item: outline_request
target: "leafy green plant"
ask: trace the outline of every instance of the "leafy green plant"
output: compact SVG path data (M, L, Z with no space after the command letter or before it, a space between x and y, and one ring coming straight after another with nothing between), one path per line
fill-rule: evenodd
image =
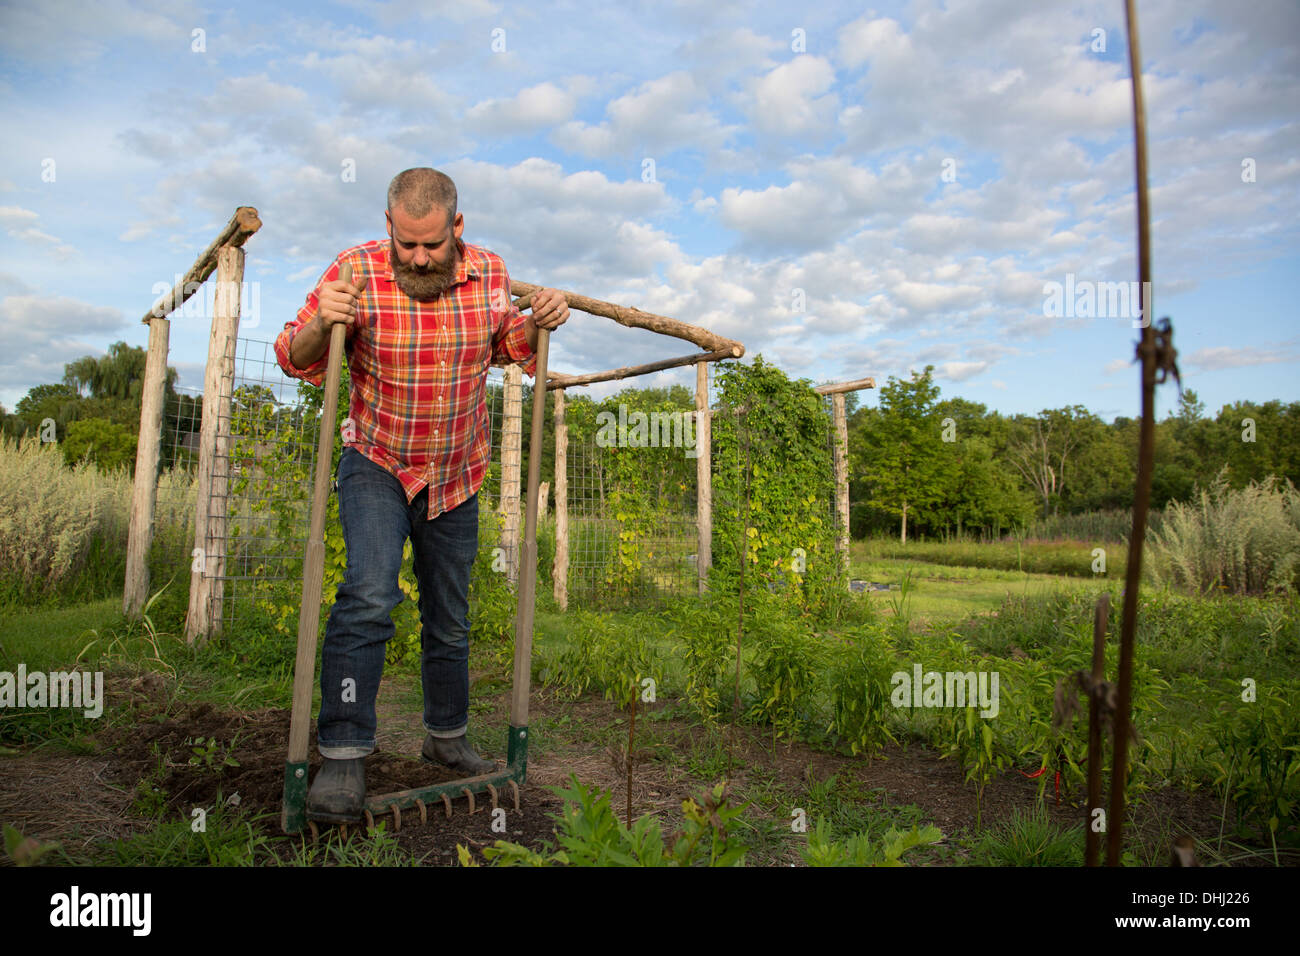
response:
M1226 464L1213 481L1190 502L1170 502L1160 531L1150 536L1152 568L1157 580L1168 580L1204 593L1219 587L1239 594L1294 590L1300 571L1300 493L1288 480L1283 487L1274 477L1240 488L1229 488Z
M1282 685L1261 687L1257 701L1250 703L1235 700L1221 708L1215 720L1214 735L1219 751L1211 761L1215 776L1214 783L1235 805L1239 821L1254 823L1267 831L1276 856L1278 835L1294 837L1295 825L1294 810L1300 803L1300 719L1294 705L1296 685L1293 681Z
M802 851L805 862L815 867L864 866L904 866L900 858L907 852L917 847L937 843L943 839L942 831L932 825L914 826L909 830L903 831L891 828L880 843L876 843L867 834L856 834L843 841L833 840L824 819L819 818L814 829L808 832L808 845Z
M892 710L890 696L891 678L897 667L894 646L884 634L874 631L866 631L854 636L836 651L836 660L831 675L832 719L827 729L837 735L847 744L854 755L879 751L887 741L896 741L888 726L888 718Z
M686 700L698 718L707 726L713 726L723 709L724 687L728 674L733 673L735 665L734 614L727 613L726 602L693 600L672 605L665 613L674 634L684 645L683 663L686 681Z
M976 788L977 808L976 828L980 829L982 822L982 799L985 788L992 778L994 772L1006 769L1010 762L1006 754L994 747L995 735L990 721L978 717L975 707L969 707L954 712L952 720L953 735L949 752L957 756L964 771L966 782L974 782Z
M151 746L151 753L157 760L157 765L138 781L132 798L131 811L135 815L150 819L160 819L166 812L169 800L169 796L163 785L166 778L165 759L156 740Z
M732 832L732 825L746 808L733 806L724 784L718 784L698 802L692 799L683 800L684 826L668 846L657 820L648 814L639 818L629 827L620 821L612 809L609 792L587 787L571 774L569 788L551 788L565 800L564 809L555 817L558 846L547 845L541 852L501 840L482 854L491 864L501 866L697 866L721 867L742 865L747 848ZM475 866L467 849L462 844L457 850L461 865Z
M744 561L746 594L770 589L799 612L822 622L833 613L839 593L847 590L847 581L836 549L836 532L830 516L833 491L831 449L827 439L829 425L822 399L805 380L794 381L758 356L752 364L719 363L717 377L718 402L712 420L713 459L715 463L713 564L710 574L710 589L735 595L739 591L740 569Z
M812 721L826 652L824 644L813 637L801 622L783 617L759 605L749 628L750 639L755 649L750 669L757 686L757 698L747 714L749 719L771 725L774 734L796 736Z
M3 828L3 834L6 853L15 866L22 867L38 865L45 856L61 857L64 862L72 862L58 842L43 843L31 837L26 837L17 829L6 823Z
M187 761L189 766L201 769L204 773L219 774L226 767L238 767L240 762L233 757L238 740L232 740L229 746L223 748L215 737L200 736L196 738L187 738L184 745L190 747L191 754Z

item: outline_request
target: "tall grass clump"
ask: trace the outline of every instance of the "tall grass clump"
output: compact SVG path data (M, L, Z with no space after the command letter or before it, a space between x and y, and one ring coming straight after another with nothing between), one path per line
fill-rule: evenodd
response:
M129 527L132 480L126 469L105 472L89 461L67 467L56 444L0 437L0 604L30 604L58 598L99 599L121 589ZM193 480L183 473L166 473L159 481L152 556L157 563L169 553L187 555L193 517Z
M1025 532L1025 539L1031 541L1051 541L1064 540L1119 543L1127 541L1132 529L1132 509L1102 509L1072 514L1057 514L1038 518L1029 525ZM1163 525L1163 512L1152 508L1148 513L1147 524L1149 531L1159 531Z
M1172 502L1167 509L1162 530L1151 535L1152 572L1158 582L1165 581L1204 592L1223 590L1238 594L1286 591L1296 588L1300 562L1300 494L1288 479L1283 487L1273 476L1238 489L1229 488L1225 470L1187 502Z
M104 475L89 462L67 468L55 443L13 440L0 435L0 578L7 596L21 600L45 595L63 589L87 567L98 540L125 542L131 482L124 470Z

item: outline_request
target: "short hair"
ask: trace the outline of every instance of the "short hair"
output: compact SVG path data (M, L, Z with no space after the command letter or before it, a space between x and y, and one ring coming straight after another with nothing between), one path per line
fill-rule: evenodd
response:
M407 169L395 176L389 186L387 196L387 208L390 214L398 203L408 214L417 219L422 219L429 215L436 204L446 210L448 227L454 223L457 210L457 192L454 182L445 174L432 168L423 167Z

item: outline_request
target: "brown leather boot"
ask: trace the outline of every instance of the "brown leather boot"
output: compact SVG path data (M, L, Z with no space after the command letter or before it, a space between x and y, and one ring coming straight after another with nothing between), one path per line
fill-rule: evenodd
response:
M307 804L308 818L326 822L341 823L357 822L362 818L365 796L365 758L341 759L323 758L323 765L310 788Z
M422 748L421 756L424 761L445 766L469 776L475 776L494 772L499 769L497 764L480 757L470 745L465 734L452 738L438 738L428 734Z

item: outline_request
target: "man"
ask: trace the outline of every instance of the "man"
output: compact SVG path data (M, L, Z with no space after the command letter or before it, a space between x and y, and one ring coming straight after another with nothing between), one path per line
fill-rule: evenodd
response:
M326 371L331 326L345 324L352 394L336 484L348 564L327 624L323 649L317 743L324 762L307 797L310 817L348 823L361 817L365 791L364 758L375 748L375 704L388 641L396 631L390 614L403 598L397 581L405 542L411 539L421 615L424 759L472 776L497 768L468 744L468 593L470 570L477 551L478 496L491 457L484 384L488 365L521 362L532 375L538 328L554 329L568 320L568 304L556 289L539 290L526 319L510 301L508 271L495 253L461 242L464 225L452 179L434 169L419 168L402 171L390 184L385 215L389 241L375 240L341 252L275 343L277 359L285 373L320 385ZM340 281L340 264L352 266L352 282Z

